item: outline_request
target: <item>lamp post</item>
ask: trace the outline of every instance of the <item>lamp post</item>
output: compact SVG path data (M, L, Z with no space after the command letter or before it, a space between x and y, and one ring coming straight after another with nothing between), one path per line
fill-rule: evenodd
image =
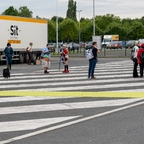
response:
M95 0L93 0L93 36L95 36Z
M80 43L81 40L80 33L81 35L80 30L80 12L83 10L77 10L78 13L79 11L79 46L80 52L81 54L81 50Z
M58 0L56 0L56 52L58 52Z

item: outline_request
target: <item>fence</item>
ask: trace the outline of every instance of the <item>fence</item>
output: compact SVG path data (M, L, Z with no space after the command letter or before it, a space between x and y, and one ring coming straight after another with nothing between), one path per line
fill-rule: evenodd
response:
M131 49L128 49L124 47L121 49L111 49L103 48L99 54L98 53L98 57L130 57ZM69 54L72 56L79 56L84 57L85 55L85 48L80 48L82 49L69 50ZM53 52L52 55L59 55L59 53Z

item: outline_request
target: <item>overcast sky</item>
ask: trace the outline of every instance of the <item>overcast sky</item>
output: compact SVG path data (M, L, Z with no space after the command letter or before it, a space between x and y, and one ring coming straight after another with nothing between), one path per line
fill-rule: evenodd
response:
M13 7L17 9L21 6L27 6L33 13L33 17L37 16L47 18L49 19L57 14L59 14L57 15L64 18L66 17L66 13L68 6L68 0L0 0L0 11L1 13L6 10L9 6L15 6ZM96 15L115 14L113 15L118 16L121 18L130 18L132 19L137 18L142 18L140 17L144 16L144 1L142 0L136 0L138 1L132 0L95 0L95 13ZM82 10L82 12L80 12L80 17L88 18L92 18L93 16L93 0L75 0L77 4L77 10ZM77 14L77 18L79 18L78 16L78 12ZM56 2L58 6L56 7ZM57 12L56 14L56 10L57 8Z

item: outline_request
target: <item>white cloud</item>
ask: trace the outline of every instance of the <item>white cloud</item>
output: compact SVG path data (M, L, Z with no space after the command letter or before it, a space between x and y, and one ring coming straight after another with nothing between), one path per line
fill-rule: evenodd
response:
M57 11L58 9L58 16L65 17L66 17L66 13L68 6L68 0L22 0L0 0L1 5L0 6L0 14L10 6L15 6L13 7L17 9L21 6L27 6L33 13L34 18L37 15L41 17L50 18L56 15L56 1L58 5ZM143 4L143 0L140 0L136 2L135 0L95 0L95 13L96 15L115 14L113 15L118 16L121 18L141 18L144 14ZM77 5L77 9L82 11L80 14L81 17L90 18L94 17L93 16L93 0L76 0Z

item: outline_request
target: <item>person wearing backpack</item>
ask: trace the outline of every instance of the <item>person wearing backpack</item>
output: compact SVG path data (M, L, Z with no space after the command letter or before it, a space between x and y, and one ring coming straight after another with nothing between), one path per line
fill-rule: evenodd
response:
M88 78L95 79L96 77L94 75L94 71L96 66L97 60L97 53L98 53L101 51L97 49L97 42L93 42L92 49L93 58L91 59L89 59L89 65L88 74Z
M4 53L6 57L6 62L7 66L11 71L12 58L14 57L14 53L13 48L12 48L10 43L7 43L7 47L5 47L4 52Z
M137 41L136 40L135 45L133 49L133 53L134 51L133 56L133 61L134 65L133 70L133 77L135 78L139 77L137 70L138 62L137 58L137 54L139 49L139 41Z
M144 63L144 42L142 45L141 43L140 49L138 51L137 55L138 63L140 67L140 77L143 77Z

